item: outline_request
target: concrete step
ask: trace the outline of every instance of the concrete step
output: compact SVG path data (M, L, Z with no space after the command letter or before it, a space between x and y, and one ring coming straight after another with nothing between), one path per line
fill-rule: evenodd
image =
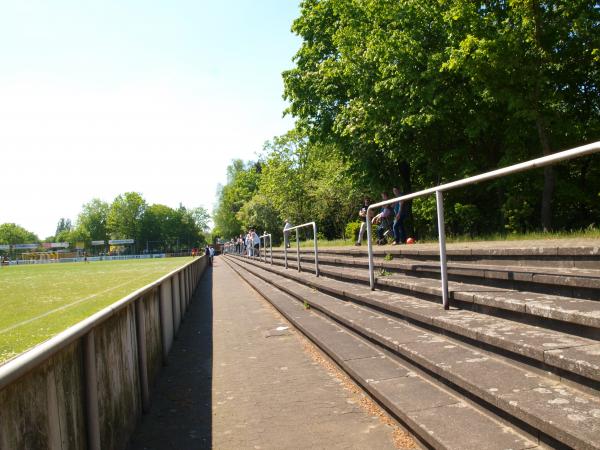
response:
M468 342L483 346L499 353L511 355L516 358L523 359L526 363L552 372L563 378L583 383L597 389L600 385L600 341L528 324L454 307L449 311L444 311L440 304L426 301L409 295L378 290L371 291L369 287L329 278L317 277L308 273L266 264L254 260L230 256L271 272L288 278L325 293L375 307L380 311L387 312L438 332L449 333ZM353 280L349 275L346 279Z
M514 266L510 265L483 265L478 263L454 262L449 260L447 269L450 280L503 288L593 300L600 300L600 269L586 269ZM417 260L408 255L395 256L388 252L387 260L379 256L374 259L374 267L417 277L432 278L440 279L440 270L439 259L426 261ZM367 255L356 256L341 254L333 255L319 252L319 260L320 264L360 269L368 269L368 260ZM313 255L302 253L300 257L302 263L310 263L315 260ZM284 261L283 252L273 252L273 258L279 261ZM296 253L287 258L289 263L296 266Z
M457 263L466 262L481 265L501 265L513 267L536 267L593 269L600 270L600 239L586 239L584 240L555 240L508 242L475 242L451 244L447 244L447 255L448 261ZM396 258L409 258L422 261L439 261L439 249L437 243L394 246L389 245L381 246L374 246L374 256L382 258L389 254ZM362 258L367 258L367 248L366 243L360 247L341 247L319 248L319 255L334 255L351 256ZM292 246L287 253L295 257L296 249ZM304 248L299 251L304 254L310 254L312 249ZM275 248L274 253L283 253L283 249Z
M497 287L491 287L479 284L449 281L449 296L452 303L463 308L494 313L501 316L586 337L600 340L600 303L592 300L522 291ZM392 290L441 302L442 294L440 280L390 273L383 275L381 271L376 271L376 284L378 288ZM322 275L345 281L369 285L368 270L319 263L319 270ZM310 262L301 262L302 271L314 273L314 264ZM282 267L284 262L274 257L273 264ZM298 266L288 261L288 266L292 271Z
M295 326L316 344L344 370L367 392L387 408L395 417L415 434L427 446L438 449L516 449L543 448L536 439L514 427L509 426L489 413L476 406L459 394L453 392L441 383L381 350L367 341L334 322L305 308L302 303L247 271L239 263L228 259L228 263L258 292L269 301Z
M415 362L419 367L470 394L491 407L500 409L503 414L541 431L553 439L576 448L595 448L596 436L600 435L600 399L595 391L586 393L554 378L513 364L507 359L473 347L456 340L404 322L394 317L317 292L309 287L242 261L235 261L239 266L298 300L309 304L345 326L409 361Z

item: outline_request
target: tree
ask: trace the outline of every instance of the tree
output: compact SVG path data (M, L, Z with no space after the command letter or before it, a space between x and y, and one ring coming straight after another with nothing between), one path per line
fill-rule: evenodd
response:
M110 208L109 204L97 198L96 198L83 205L81 213L78 216L76 228L80 230L82 234L88 235L91 240L108 240L108 233L107 228L108 216Z
M600 79L600 37L598 31L600 12L598 5L586 0L521 0L509 2L488 1L481 4L457 0L452 2L446 19L452 39L450 55L444 67L449 71L461 74L469 79L477 97L500 107L506 117L504 133L505 139L529 158L550 153L595 139L600 131L600 96L598 83ZM544 171L541 205L541 223L544 229L552 229L552 205L556 184L554 168L548 166Z
M69 229L65 229L58 233L55 237L55 242L67 242L73 244L75 244L79 242L88 243L91 241L90 237L86 230L80 227L77 227Z
M174 209L167 206L159 204L153 204L146 208L142 221L139 238L140 244L149 250L157 250L165 251L174 249L177 243L177 215Z
M144 246L149 250L159 250L166 251L178 249L182 247L196 247L200 245L204 242L204 238L195 220L193 210L188 210L182 205L175 209L159 204L154 204L149 206L145 209L140 230L140 234L137 238L142 246Z
M281 242L283 236L282 233L283 225L279 213L275 208L271 199L263 194L259 193L252 197L252 199L245 203L237 214L237 218L244 224L246 228L254 228L260 236L263 232L272 235L273 243L277 245Z
M262 169L254 162L245 163L239 159L234 161L228 166L227 173L227 184L218 188L218 204L213 214L214 226L220 231L220 235L227 237L231 237L239 235L247 224L242 224L237 215L244 204L252 198L257 191Z
M336 146L332 144L313 144L296 130L274 139L266 144L264 148L262 174L259 185L259 195L266 197L279 217L279 228L282 228L283 220L289 218L294 224L316 219L320 230L328 239L341 236L348 220L356 213L355 209L360 193L357 183L349 173L349 166L343 159Z
M201 241L201 231L202 231L196 222L196 218L192 210L188 210L181 203L176 211L178 223L177 231L180 242L185 244L189 247L193 247L198 246Z
M259 187L260 194L267 197L275 210L279 213L279 223L288 218L295 223L306 221L309 214L309 197L307 181L311 175L308 170L309 148L307 140L298 131L291 131L270 141L265 144L262 157L264 161Z
M70 232L72 228L72 224L70 219L66 218L61 218L58 223L56 229L55 236L58 236L65 232Z
M129 192L124 194L117 196L111 204L107 218L107 230L109 234L113 239L136 238L140 235L142 221L147 205L141 194L133 192Z
M211 218L207 210L203 207L197 207L189 210L189 212L195 223L198 228L203 232L208 231L209 227L209 223Z
M5 223L0 225L0 244L14 244L35 243L39 242L38 236L22 227L14 223Z
M295 67L283 73L286 98L291 102L287 112L295 116L298 129L304 130L312 143L335 144L347 163L354 178L382 189L400 179L405 192L469 176L595 139L600 131L600 98L598 87L600 59L600 36L596 27L600 20L600 7L586 0L538 0L490 1L446 0L426 3L418 0L306 0L301 3L301 14L291 27L304 41L294 59ZM499 180L482 188L450 193L448 198L457 205L470 204L469 214L477 213L497 229L507 219L500 214L517 193L509 180ZM560 172L564 176L585 175L584 184L573 176L572 183L581 185L588 198L599 189L593 162L570 164L571 170L546 169L543 183L537 182L535 174L527 175L531 187L527 191L542 212L537 222L548 230L555 182L553 173ZM584 213L563 202L557 210L570 209L572 218L585 216L592 221L594 208L586 204Z

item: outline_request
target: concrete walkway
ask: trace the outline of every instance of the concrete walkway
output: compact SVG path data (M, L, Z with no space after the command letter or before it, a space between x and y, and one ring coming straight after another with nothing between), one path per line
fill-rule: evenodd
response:
M153 390L151 411L143 419L131 442L130 450L156 449L394 449L393 429L360 405L360 396L344 388L341 381L313 359L304 349L303 341L268 303L252 290L217 256L213 270L207 270L169 358L170 364L162 372Z

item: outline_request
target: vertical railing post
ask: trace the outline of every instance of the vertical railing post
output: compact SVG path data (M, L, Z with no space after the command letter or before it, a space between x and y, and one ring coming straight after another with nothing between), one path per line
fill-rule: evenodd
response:
M284 250L284 258L285 264L284 262L285 268L286 269L288 269L287 249L287 243L286 245L285 235L286 231L285 228L283 232L284 238L283 242ZM288 241L289 239L289 234L288 236Z
M317 237L317 227L315 222L313 222L314 243L315 263L315 274L318 278L319 274L318 256Z
M143 304L144 297L139 297L134 304L134 312L136 324L136 335L138 359L138 367L142 401L142 410L145 414L149 411L150 405L149 382L148 382L147 359L146 336L146 328Z
M369 277L371 291L375 289L374 263L373 259L372 236L372 224L370 218L370 207L369 207L366 214L367 236L368 259L369 263Z
M271 265L272 263L272 234L269 234L265 232L260 238L261 241L264 240L262 260L263 260L266 265L267 261L267 238L269 241L269 252L271 260Z
M167 311L171 306L170 296L171 292L170 284L170 280L164 280L161 284L158 289L159 312L161 333L162 351L162 361L163 365L167 365L168 359L168 354L172 340L172 337L169 332L172 326L172 320L168 323L167 318L171 319Z
M171 297L173 313L173 334L174 339L178 331L180 322L180 302L179 295L180 297L179 286L179 276L176 272L171 278Z
M87 433L87 441L89 450L101 450L100 433L100 428L97 375L96 366L95 341L94 331L92 328L83 338L83 356L85 383L85 406Z
M180 295L179 299L180 303L180 323L183 322L185 313L185 303L186 299L185 290L185 280L183 271L179 271L179 289Z
M296 228L296 232L297 250L297 267L299 273L301 270L300 255L299 236L299 230L300 229Z
M436 194L437 216L439 240L440 258L440 265L442 289L443 306L447 311L449 308L448 289L447 266L446 251L445 228L444 213L443 196L443 192L437 189Z

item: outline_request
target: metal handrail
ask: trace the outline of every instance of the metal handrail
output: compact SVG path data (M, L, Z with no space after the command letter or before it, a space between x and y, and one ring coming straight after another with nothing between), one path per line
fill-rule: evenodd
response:
M315 264L315 274L318 278L319 274L318 257L317 234L317 227L315 222L309 222L307 223L283 229L284 237L284 250L285 268L288 269L287 256L287 248L285 236L285 232L291 232L292 230L296 230L297 256L297 264L298 272L302 271L301 270L300 255L299 247L299 229L305 227L312 226L314 235L314 242Z
M267 262L266 251L266 243L267 237L269 240L269 246L270 262L271 266L273 264L272 243L272 235L270 234L264 233L263 235L259 237L261 241L263 238L265 241L264 250L265 248L264 255L264 260L265 264Z
M595 153L600 151L600 141L589 144L510 166L434 187L370 205L367 209L367 234L369 261L369 274L371 291L375 289L375 284L372 241L372 223L369 217L370 210L395 203L435 193L436 199L439 242L442 291L442 296L444 309L449 309L446 251L443 198L443 192L461 187L504 176L550 165L563 161Z

